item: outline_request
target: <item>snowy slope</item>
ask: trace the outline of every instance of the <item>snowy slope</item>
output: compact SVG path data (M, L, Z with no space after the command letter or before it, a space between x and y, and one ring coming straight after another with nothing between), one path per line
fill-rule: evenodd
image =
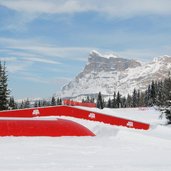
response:
M84 109L106 114L109 115L121 117L126 118L133 120L134 120L151 124L163 124L167 121L164 118L164 116L161 120L159 116L161 115L161 114L159 110L156 110L152 107L148 107L132 108L118 108L114 109L104 108L103 110L95 108L81 107L79 106L78 108Z
M143 121L147 120L152 123L157 125L148 131L144 131L108 125L101 123L83 120L79 119L69 118L86 126L98 135L95 137L62 137L58 138L44 137L33 137L35 138L27 137L1 137L0 142L0 170L5 171L72 171L114 171L112 170L121 171L167 171L171 170L170 154L171 150L171 128L169 127L158 125L160 123L164 123L165 119L161 120L157 117L161 114L151 108L146 110L138 109L112 109L114 110L106 109L102 110L102 112L112 115L117 114L123 117L129 117L133 119Z
M144 90L146 89L149 83L153 80L161 80L168 76L169 71L171 68L171 57L167 56L166 55L162 57L156 58L151 62L143 64L144 63L133 60L120 58L112 54L108 55L102 54L96 51L92 51L88 59L88 63L85 67L83 71L75 77L76 78L62 88L61 95L63 97L74 97L90 95L97 94L100 90L103 95L113 95L113 91L119 91L123 95L132 94L134 88Z

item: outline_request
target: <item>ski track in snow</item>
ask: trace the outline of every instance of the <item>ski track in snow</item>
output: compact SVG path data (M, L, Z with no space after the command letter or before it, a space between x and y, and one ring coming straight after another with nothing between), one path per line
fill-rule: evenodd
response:
M18 137L1 137L0 142L0 171L57 171L108 171L114 171L112 170L121 171L167 171L171 170L171 161L170 157L171 149L171 127L162 125L165 121L164 119L160 120L159 117L160 113L152 108L142 109L134 108L136 109L106 109L102 110L96 109L90 109L86 109L113 115L116 115L121 117L125 117L136 120L150 123L152 125L149 131L130 129L119 126L113 126L97 122L78 119L70 117L60 117L66 119L70 119L79 123L85 126L95 133L97 137Z

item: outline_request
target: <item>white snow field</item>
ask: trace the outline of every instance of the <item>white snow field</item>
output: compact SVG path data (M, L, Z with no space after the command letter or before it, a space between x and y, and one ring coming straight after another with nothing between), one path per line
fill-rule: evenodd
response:
M61 117L66 119L70 119L84 125L95 133L96 137L20 137L0 137L0 171L171 171L171 127L164 125L165 119L159 119L159 112L152 108L134 109L128 108L126 109L105 109L101 110L95 109L90 109L112 115L115 115L149 123L152 124L150 131L130 129L124 127L112 126L106 124L67 117Z

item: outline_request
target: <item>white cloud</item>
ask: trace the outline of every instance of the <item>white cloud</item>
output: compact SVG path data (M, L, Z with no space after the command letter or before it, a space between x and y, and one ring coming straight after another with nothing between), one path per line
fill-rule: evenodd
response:
M46 59L36 58L24 58L25 61L37 62L40 63L53 64L60 64L60 63L55 61Z
M15 57L0 57L0 61L8 62L12 62L17 60L17 58Z
M47 80L44 78L42 78L38 76L33 76L29 75L31 76L25 76L21 79L26 80L28 80L32 82L46 84L50 84L50 80L49 79Z
M8 62L7 68L8 72L12 73L16 73L19 72L17 73L23 72L28 69L31 65L32 64L28 63L16 61L17 62Z
M13 62L18 62L16 61L25 62L29 62L27 61L32 62L42 63L49 64L59 64L61 63L54 60L47 59L43 59L42 57L32 54L20 52L17 52L9 50L5 52L7 53L6 54L13 56L17 56L15 57L1 57L0 55L0 61Z
M31 39L24 40L22 39L18 39L0 38L0 45L2 46L1 51L5 53L7 57L1 57L0 55L0 60L11 61L15 62L16 60L20 62L27 63L41 63L52 64L56 65L57 64L61 64L58 60L63 59L69 61L74 60L85 61L86 63L89 53L92 49L96 49L102 51L114 51L115 54L126 58L133 58L147 60L145 61L150 60L154 57L159 56L166 54L170 55L171 49L169 45L165 46L160 46L156 49L157 48L146 48L148 47L140 48L137 47L133 48L126 48L120 51L115 49L115 48L109 50L93 47L61 47L50 44L46 44L41 42L37 40ZM143 42L143 38L139 37L132 36L132 41L138 42L142 40L142 44ZM157 38L158 39L162 40L162 36L158 35L156 39L152 37L148 42L152 39L154 42ZM23 69L23 67L19 64L18 68L14 66L13 72L14 71L18 69L16 68ZM107 38L103 40L105 41L109 41L111 40ZM120 37L121 40L116 43L120 43L122 42L122 38ZM125 36L123 40L126 39L125 42L127 39Z
M90 4L79 2L81 1L75 0L59 0L57 1L53 0L49 1L43 0L8 0L0 2L0 4L5 6L8 8L15 10L19 12L36 13L71 13L85 11L90 9ZM84 6L81 5L85 4L84 5Z
M36 62L42 62L52 64L59 64L61 63L57 61L57 59L62 58L72 60L78 60L85 61L85 55L87 55L92 49L92 47L61 47L56 45L43 43L37 40L31 39L24 40L22 39L18 39L2 38L1 36L0 41L0 45L5 48L3 49L8 49L5 53L11 56L21 57L22 59L26 58L25 59Z
M103 3L102 9L99 11L102 12L109 14L109 16L113 17L124 18L128 18L136 16L142 16L151 14L164 15L171 14L171 1L167 0L142 0L144 1L136 0L118 0L120 1L115 0L113 1L111 0L110 3L106 4Z
M83 1L79 0L53 0L49 1L45 0L5 0L0 2L0 5L2 5L6 7L22 13L39 14L45 13L49 14L74 13L82 12L91 11L97 12L103 14L108 14L109 16L116 17L129 17L137 15L156 14L163 15L167 14L171 14L171 1L169 0L142 0L144 1L138 0L108 0L104 1L98 0L87 0Z
M2 59L6 61L8 61L7 66L8 72L18 77L21 73L31 73L35 72L38 77L30 75L26 75L21 78L23 78L29 80L33 82L40 82L44 84L49 82L50 78L46 79L38 76L42 76L38 70L38 67L40 71L41 69L41 73L48 72L52 75L60 76L62 72L67 75L71 75L70 70L71 68L72 72L74 71L81 66L70 66L69 62L73 60L76 61L76 60L83 61L87 61L88 54L91 49L92 51L92 48L69 47L59 47L54 45L48 44L48 45L41 42L37 40L31 39L24 40L22 39L16 39L2 38L1 36L0 41L1 50L0 60ZM64 80L66 79L57 79L53 78L53 84L60 83L62 84L68 82ZM67 70L60 69L63 65ZM49 64L47 65L40 65L42 64ZM66 65L68 64L68 67ZM68 69L69 66L70 69Z
M66 22L70 21L69 16L73 16L73 14L84 12L96 12L101 18L101 16L105 19L125 19L137 16L162 15L171 15L171 0L104 0L106 1L98 0L49 0L51 1L45 0L1 0L0 5L15 11L17 12L12 16L5 19L0 29L2 30L23 31L27 31L28 27L27 28L28 24L38 18L42 18L50 19L49 15L50 16L54 14L63 14L56 17L55 16L55 20L61 20L66 23Z
M64 86L67 83L71 80L71 78L65 77L57 77L53 76L49 77L43 77L39 75L35 74L37 73L32 73L26 71L22 72L17 76L23 79L24 80L28 80L32 82L44 84L57 85L58 85L58 87Z

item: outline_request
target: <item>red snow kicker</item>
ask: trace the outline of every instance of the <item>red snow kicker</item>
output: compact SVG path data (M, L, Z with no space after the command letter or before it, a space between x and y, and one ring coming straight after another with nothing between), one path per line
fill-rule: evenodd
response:
M79 124L72 121L62 119L48 120L27 119L7 120L3 120L0 120L0 136L50 136L54 137L61 136L95 136L92 132L83 126Z
M108 124L120 126L124 126L130 128L141 129L148 130L150 126L149 124L124 118L117 117L104 114L92 111L81 109L75 107L67 106L54 106L52 107L37 108L18 110L4 111L0 112L0 117L25 117L44 116L68 116L78 118L85 119L93 121L97 121L102 122Z

